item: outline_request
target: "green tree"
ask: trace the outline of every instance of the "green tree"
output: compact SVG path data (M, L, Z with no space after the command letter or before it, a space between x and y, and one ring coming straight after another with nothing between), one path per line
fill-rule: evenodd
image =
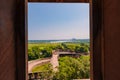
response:
M36 59L34 53L32 53L32 49L28 49L28 60L32 60Z
M81 53L88 52L88 50L89 52L88 47L84 46L76 46L75 51L77 53Z
M63 47L63 51L67 51L68 50L68 46L64 43L61 43L61 44Z
M81 57L77 59L70 57L61 57L59 60L59 72L57 72L55 78L54 76L55 80L65 80L78 79L85 78L89 78L90 67L89 56L88 57L82 56Z
M77 59L79 60L81 64L83 64L82 74L81 74L83 78L90 78L90 56L82 56L79 58Z
M53 56L52 55L52 49L48 47L47 47L42 50L41 51L44 58L49 57Z
M32 46L32 53L36 56L33 56L37 59L40 58L40 52L41 52L38 46L34 46L33 48Z

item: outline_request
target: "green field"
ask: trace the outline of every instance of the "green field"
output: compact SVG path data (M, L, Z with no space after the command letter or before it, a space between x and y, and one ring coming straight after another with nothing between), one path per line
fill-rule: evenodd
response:
M48 70L48 68L52 65L49 63L45 64L36 66L32 69L32 72L44 72Z

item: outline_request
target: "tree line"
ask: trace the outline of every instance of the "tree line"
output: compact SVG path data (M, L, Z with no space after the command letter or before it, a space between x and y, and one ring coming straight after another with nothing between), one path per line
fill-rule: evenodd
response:
M52 50L54 50L67 51L72 52L81 53L88 52L90 48L89 45L90 44L82 43L77 44L79 43L73 43L67 42L69 43L65 42L67 43L48 43L34 44L30 44L30 47L28 44L28 60L33 60L41 58L51 57L52 55Z

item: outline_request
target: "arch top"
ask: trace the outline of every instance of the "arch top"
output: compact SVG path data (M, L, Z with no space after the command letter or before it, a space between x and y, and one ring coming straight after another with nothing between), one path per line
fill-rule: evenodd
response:
M89 0L28 0L28 2L60 2L65 3L63 2L68 3L89 3Z

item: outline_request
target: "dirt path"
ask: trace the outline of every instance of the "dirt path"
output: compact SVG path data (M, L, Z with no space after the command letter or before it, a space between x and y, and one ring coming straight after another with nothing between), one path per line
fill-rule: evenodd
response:
M59 69L57 68L59 65L58 58L58 54L57 53L53 53L52 57L51 58L47 58L34 60L28 62L28 73L31 73L32 72L32 68L38 65L39 65L50 62L53 66L53 70L56 71Z
M31 73L32 72L32 68L38 65L52 61L51 60L51 58L47 58L43 59L41 61L41 59L30 61L28 63L28 73Z

